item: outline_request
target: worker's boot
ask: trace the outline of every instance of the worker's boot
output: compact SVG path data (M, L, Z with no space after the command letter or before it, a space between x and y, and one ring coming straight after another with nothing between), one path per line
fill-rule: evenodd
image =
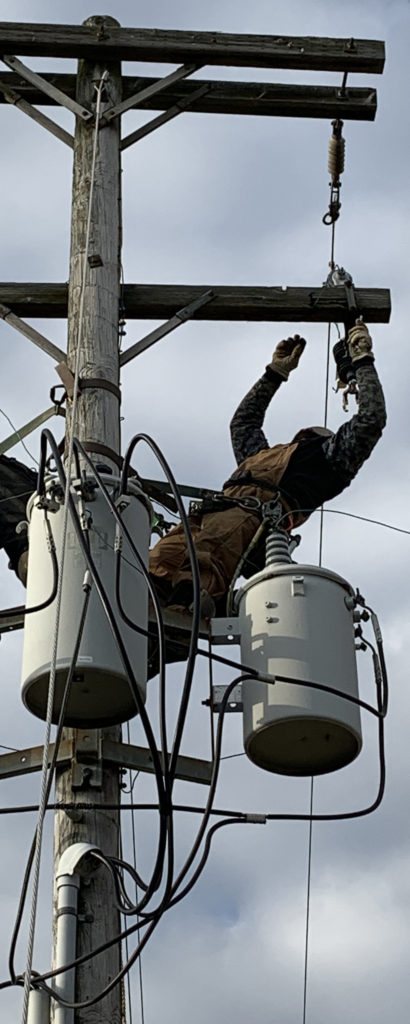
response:
M25 588L27 584L28 557L28 548L21 553L17 566L16 573Z
M191 580L187 579L177 584L173 590L167 603L167 606L176 609L193 613L193 585ZM200 618L207 620L215 616L215 603L209 592L202 588L200 591Z
M153 573L149 573L150 580L153 585L161 607L166 606L173 590L171 582L165 577L159 577Z

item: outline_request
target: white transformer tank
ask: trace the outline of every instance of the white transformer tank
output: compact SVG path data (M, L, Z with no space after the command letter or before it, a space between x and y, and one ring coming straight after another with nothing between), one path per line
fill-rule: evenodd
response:
M359 698L352 608L354 592L348 582L331 571L315 566L282 563L271 565L247 581L238 594L242 663L268 675L291 678L291 683L278 681L274 684L251 680L242 682L245 751L255 764L271 772L299 776L322 774L344 767L358 755L362 744L359 706L350 700L302 685L303 681L332 687L353 698Z
M93 584L64 723L76 727L100 727L126 721L138 712L123 663L95 585ZM78 514L84 511L92 518L89 534L92 557L107 594L143 700L146 688L147 639L125 623L120 614L115 591L116 556L114 552L116 521L98 486L91 501L73 494ZM79 544L73 522L69 515L58 638L53 721L57 723L68 671L71 663L84 601L83 581L87 566ZM25 622L22 677L22 697L27 709L45 720L56 616L56 598L43 610L26 615ZM53 578L52 562L47 543L44 512L40 505L39 495L34 494L28 504L29 534L29 555L26 608L35 607L47 600L52 592ZM139 627L146 631L148 620L148 594L147 585L127 540L123 536L120 581L121 603L126 615ZM120 514L143 561L147 565L151 520L150 504L140 489L132 479L129 483L128 503ZM56 546L57 559L60 563L63 534L64 505L52 500L57 481L49 478L45 492L56 509L47 513ZM106 474L100 475L114 500L119 490L119 478Z

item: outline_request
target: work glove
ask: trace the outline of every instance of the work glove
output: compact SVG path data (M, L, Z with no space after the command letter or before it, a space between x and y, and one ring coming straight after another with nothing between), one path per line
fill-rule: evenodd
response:
M372 340L367 327L362 321L356 319L356 324L348 330L347 340L349 353L353 364L365 356L375 359L372 352Z
M271 363L267 367L281 376L285 380L287 380L291 371L297 367L302 353L306 345L306 340L297 335L280 341L276 347L273 354Z

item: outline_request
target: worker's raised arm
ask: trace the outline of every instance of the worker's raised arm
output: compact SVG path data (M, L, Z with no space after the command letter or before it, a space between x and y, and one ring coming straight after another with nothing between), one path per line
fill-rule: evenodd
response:
M374 363L374 357L372 353L372 340L365 324L357 323L348 333L348 347L358 387L358 409L356 414L335 433L323 446L326 458L330 460L334 468L344 476L347 483L351 481L370 454L380 438L386 423L386 410L382 387Z
M273 396L283 381L288 379L289 374L298 364L301 355L306 344L305 340L297 335L293 337L283 340L278 344L273 354L272 361L266 368L265 372L245 396L235 412L230 424L230 430L233 449L236 461L239 465L243 460L261 450L268 448L269 444L262 429L266 411Z

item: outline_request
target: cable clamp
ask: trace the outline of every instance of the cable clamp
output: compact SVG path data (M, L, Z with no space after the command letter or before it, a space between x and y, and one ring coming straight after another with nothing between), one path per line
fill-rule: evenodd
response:
M267 819L266 815L262 814L252 813L246 813L245 818L246 822L257 824L267 824Z
M202 702L203 705L211 707L212 713L218 713L224 708L225 713L235 713L243 711L242 692L242 687L240 683L233 688L227 703L223 705L223 700L228 687L223 685L217 685L212 687L212 697L207 699Z
M75 733L72 763L72 789L75 790L89 787L102 789L103 773L102 742L102 734L100 729L77 729ZM74 677L74 682L78 681L81 674L81 662L79 662Z

